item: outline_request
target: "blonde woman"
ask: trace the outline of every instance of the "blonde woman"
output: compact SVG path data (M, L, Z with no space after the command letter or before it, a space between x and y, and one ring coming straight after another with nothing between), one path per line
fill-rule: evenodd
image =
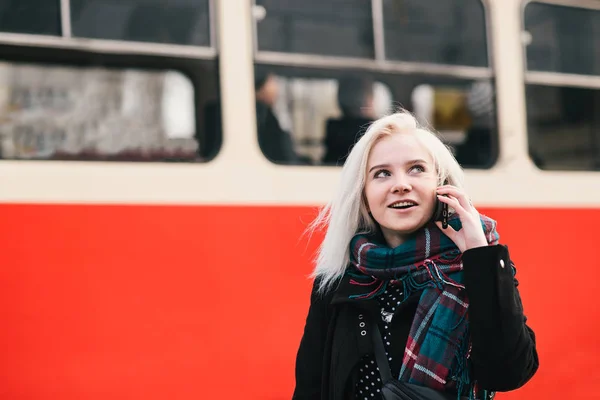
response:
M463 171L450 152L435 134L417 125L415 118L407 112L400 112L375 121L353 148L343 167L338 191L310 228L326 227L326 234L317 256L311 303L297 357L295 399L489 399L498 391L512 390L523 386L539 368L534 333L526 324L515 277L516 271L505 246L500 244L495 221L478 213L464 192ZM443 223L438 216L445 205L448 215Z

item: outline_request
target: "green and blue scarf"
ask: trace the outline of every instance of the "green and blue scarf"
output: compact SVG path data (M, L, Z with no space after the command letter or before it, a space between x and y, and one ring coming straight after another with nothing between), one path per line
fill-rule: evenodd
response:
M460 393L467 389L473 389L468 366L470 349L467 312L469 304L463 282L462 254L453 242L432 221L411 238L394 249L374 240L372 236L359 234L352 239L350 247L351 266L347 273L351 275L351 284L370 288L369 292L351 296L356 299L371 299L383 293L389 285L403 285L404 300L416 292L420 292L420 299L407 341L400 373L399 380L441 390L455 387ZM495 220L480 215L481 224L489 245L497 244L499 240ZM459 218L455 215L449 221L449 225L457 231L462 228Z

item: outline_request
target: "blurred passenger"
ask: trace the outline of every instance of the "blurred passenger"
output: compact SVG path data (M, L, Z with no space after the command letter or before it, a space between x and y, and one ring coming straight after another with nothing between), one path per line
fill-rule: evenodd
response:
M374 106L374 85L372 80L367 78L349 77L340 79L338 87L338 104L342 112L342 117L338 119L328 119L326 126L326 130L325 145L327 150L323 159L323 164L343 164L351 148L375 117Z
M534 332L527 326L515 276L516 272L507 247L500 243L495 221L478 213L463 187L464 173L446 146L431 132L418 126L412 114L400 112L375 121L352 149L342 169L339 190L313 223L310 230L326 229L313 274L315 278L306 323L296 359L296 384L293 399L343 400L348 399L423 400L492 399L495 391L510 391L523 386L538 370L538 360ZM446 226L438 212L446 204Z
M289 133L283 129L273 111L273 107L279 95L279 88L275 75L269 73L264 75L257 75L255 82L256 113L258 141L262 152L270 161L283 164L297 164L308 163L306 159L299 157L295 151L292 139ZM206 138L213 140L208 144L216 150L221 144L222 131L221 110L220 101L213 101L205 106L205 120Z
M265 75L258 75L255 80L257 127L259 145L264 155L270 160L277 163L288 164L297 164L301 162L300 157L295 153L293 142L290 134L281 127L279 122L273 111L273 107L279 96L279 87L275 75L269 73Z

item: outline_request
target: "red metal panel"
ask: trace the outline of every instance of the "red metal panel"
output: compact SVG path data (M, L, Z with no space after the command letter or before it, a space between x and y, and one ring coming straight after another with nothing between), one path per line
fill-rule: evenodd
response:
M149 400L221 398L224 390L237 392L245 399L290 399L294 383L294 361L308 306L310 283L306 278L320 235L315 235L311 241L301 233L316 214L315 208L294 207L23 205L0 205L0 215L5 227L0 234L3 255L0 276L0 300L2 359L0 366L0 397L7 400L28 399L68 400L141 399ZM489 209L481 211L498 220L502 243L508 244L517 267L526 314L538 337L541 368L535 378L521 390L498 396L507 399L591 398L600 392L600 372L594 367L600 354L597 344L600 314L593 304L599 287L595 274L599 266L593 229L600 224L600 210Z

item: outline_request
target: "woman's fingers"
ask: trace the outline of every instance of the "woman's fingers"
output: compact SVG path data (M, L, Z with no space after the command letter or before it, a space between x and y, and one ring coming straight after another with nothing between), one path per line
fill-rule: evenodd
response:
M440 202L445 203L452 207L456 212L459 216L464 216L468 213L467 212L457 198L452 196L445 196L438 194L437 197Z
M437 195L449 195L457 199L460 204L464 210L471 210L472 206L469 199L464 192L453 186L449 185L445 185L437 188Z

